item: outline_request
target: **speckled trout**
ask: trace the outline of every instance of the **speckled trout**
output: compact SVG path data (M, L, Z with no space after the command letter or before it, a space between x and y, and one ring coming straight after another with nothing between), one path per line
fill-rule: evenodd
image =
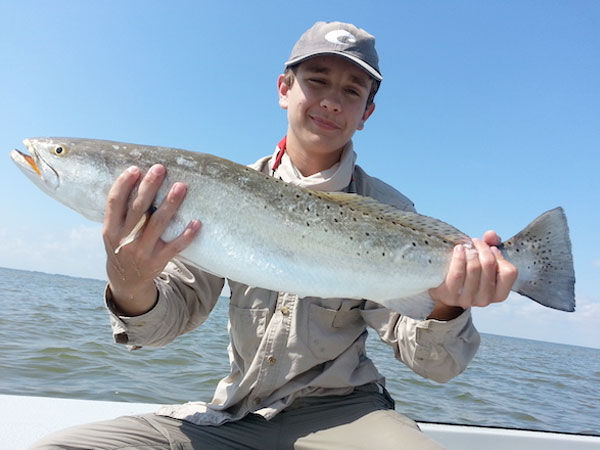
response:
M23 141L30 154L14 150L10 155L21 170L44 192L92 221L102 222L108 192L118 175L134 164L144 172L157 162L168 168L166 178L155 199L155 206L160 205L174 181L187 182L188 190L185 199L162 236L167 243L180 234L191 220L199 218L204 226L198 236L180 255L182 259L211 273L253 286L305 296L369 299L411 317L424 319L434 306L428 297L417 295L441 284L448 270L454 245L472 245L468 236L442 221L415 213L404 212L366 197L351 194L318 192L295 186L233 162L212 155L178 149L99 140L64 138L32 138ZM574 311L574 274L568 228L562 208L556 208L541 215L523 230L499 246L505 258L517 266L519 275L513 290L545 306L566 311Z

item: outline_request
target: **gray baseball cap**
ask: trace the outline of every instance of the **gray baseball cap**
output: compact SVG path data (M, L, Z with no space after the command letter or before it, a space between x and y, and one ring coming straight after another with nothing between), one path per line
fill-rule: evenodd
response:
M285 64L286 68L292 66L312 57L327 54L337 55L348 59L358 65L377 81L383 80L378 64L379 59L375 47L375 37L364 30L351 24L339 22L317 22L301 36L292 49L289 59Z

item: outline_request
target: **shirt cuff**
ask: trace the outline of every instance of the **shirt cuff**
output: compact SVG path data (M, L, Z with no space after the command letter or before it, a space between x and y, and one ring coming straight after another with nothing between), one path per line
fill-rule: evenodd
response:
M471 312L468 308L457 318L447 321L432 319L418 321L408 318L403 318L404 326L401 331L402 335L399 342L399 347L402 358L414 371L426 377L439 382L445 382L462 372L475 354L479 346L480 340L479 335L472 322Z
M129 316L122 314L113 299L112 291L107 283L104 294L105 300L105 305L109 313L110 322L115 343L126 344L129 349L134 350L142 347L141 343L146 341L148 336L153 334L154 325L159 323L165 317L166 311L166 306L159 289L157 301L153 307L146 313L136 316Z

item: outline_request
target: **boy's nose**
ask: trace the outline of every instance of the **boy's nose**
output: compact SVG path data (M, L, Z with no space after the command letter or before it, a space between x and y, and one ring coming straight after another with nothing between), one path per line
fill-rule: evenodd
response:
M331 96L327 96L321 100L320 106L326 110L332 113L337 113L341 111L342 109L341 104L338 100Z

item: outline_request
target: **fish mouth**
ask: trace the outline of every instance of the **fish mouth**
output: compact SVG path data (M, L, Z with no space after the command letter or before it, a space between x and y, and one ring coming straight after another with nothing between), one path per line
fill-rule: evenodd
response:
M30 167L38 176L42 177L41 171L40 170L35 160L32 156L29 155L24 153L17 149L14 149L12 154L13 160L17 161L20 159L21 161L25 161Z
M10 154L11 158L26 175L34 181L38 181L40 185L44 185L48 188L54 190L59 186L60 177L54 168L44 160L33 144L29 139L25 139L23 142L29 153L29 154L23 152L15 148Z

